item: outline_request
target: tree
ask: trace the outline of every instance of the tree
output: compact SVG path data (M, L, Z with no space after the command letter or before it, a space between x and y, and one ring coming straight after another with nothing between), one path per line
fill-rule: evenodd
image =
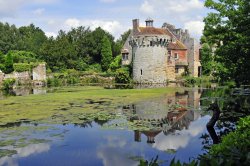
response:
M14 70L13 67L13 58L11 53L9 53L6 55L5 62L5 69L4 73L8 73L7 74L12 72Z
M216 71L223 80L229 80L234 79L237 83L246 84L250 83L250 73L249 75L250 67L250 29L250 16L249 18L250 5L249 0L239 0L235 1L229 0L222 0L218 1L212 0L205 0L205 6L209 8L214 10L214 12L209 13L207 17L204 20L205 23L204 34L209 44L215 46L216 48L214 59L219 65L223 70L218 70Z
M129 36L131 32L131 30L129 30L127 31L122 34L121 35L119 39L114 43L112 48L113 52L112 50L114 56L116 56L120 55L121 51L122 48Z
M122 59L122 55L117 55L119 56L116 56L109 66L110 71L114 72L118 69L121 68L122 63L121 65Z
M19 35L20 35L18 39L19 40L14 43L18 43L18 44L16 49L19 50L31 51L37 54L39 54L39 50L43 43L45 43L47 40L47 38L45 34L40 28L35 26L34 24L30 24L29 26L24 26L19 28Z
M208 43L203 43L202 46L201 52L201 56L202 70L203 68L202 73L204 75L210 75L213 69L213 59L212 50Z
M101 61L102 69L105 71L107 71L111 62L112 62L112 51L110 42L108 38L109 37L104 36L104 38L102 40L102 46L101 53L102 57Z

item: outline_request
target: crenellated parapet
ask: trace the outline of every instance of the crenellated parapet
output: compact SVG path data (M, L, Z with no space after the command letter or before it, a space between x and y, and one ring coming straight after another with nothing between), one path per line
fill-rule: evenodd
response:
M170 39L166 37L157 37L141 36L136 36L138 37L134 37L129 40L129 45L132 47L166 47L166 49L170 41Z

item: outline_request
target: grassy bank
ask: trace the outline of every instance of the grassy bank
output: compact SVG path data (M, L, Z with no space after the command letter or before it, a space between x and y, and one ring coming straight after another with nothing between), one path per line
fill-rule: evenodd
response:
M0 109L0 124L1 126L12 123L18 123L24 121L31 121L35 123L59 123L57 124L72 123L81 124L88 120L100 117L108 119L110 115L109 113L116 111L118 106L122 106L128 104L146 99L147 98L153 98L165 94L174 95L176 88L143 89L127 89L123 90L115 89L105 89L101 87L69 87L65 88L61 88L55 89L55 93L48 93L44 95L34 95L13 97L9 97L6 99L0 101L1 108Z

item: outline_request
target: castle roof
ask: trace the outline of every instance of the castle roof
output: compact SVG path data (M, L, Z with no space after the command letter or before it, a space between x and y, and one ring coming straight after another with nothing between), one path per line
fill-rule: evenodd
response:
M183 43L178 40L175 41L177 42L170 42L168 46L168 49L175 50L187 50L187 48Z
M139 31L139 35L165 35L172 36L172 34L168 31L166 29L151 27L139 27L138 30Z

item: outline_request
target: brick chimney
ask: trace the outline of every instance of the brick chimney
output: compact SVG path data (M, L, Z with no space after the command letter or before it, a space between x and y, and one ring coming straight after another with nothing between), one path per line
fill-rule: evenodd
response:
M132 20L133 26L133 32L136 33L138 32L139 24L139 19L134 19Z

